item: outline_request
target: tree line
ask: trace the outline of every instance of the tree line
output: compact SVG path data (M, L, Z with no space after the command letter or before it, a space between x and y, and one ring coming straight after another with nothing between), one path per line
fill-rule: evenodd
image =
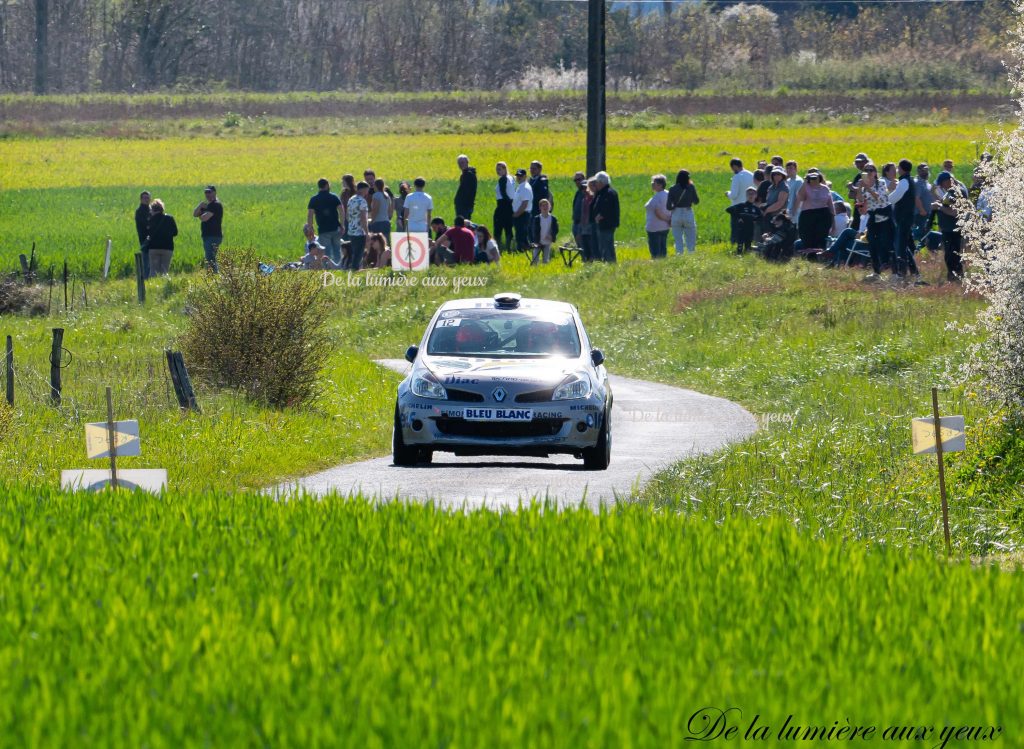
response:
M0 91L50 93L241 90L266 91L315 90L478 90L579 87L586 64L587 4L531 0L218 0L0 0ZM765 5L699 0L689 3L611 5L608 16L608 76L613 85L631 88L755 88L784 85L792 87L941 88L994 85L1003 80L1004 32L1013 17L1013 0L985 0L976 3L918 2L879 4L802 2Z

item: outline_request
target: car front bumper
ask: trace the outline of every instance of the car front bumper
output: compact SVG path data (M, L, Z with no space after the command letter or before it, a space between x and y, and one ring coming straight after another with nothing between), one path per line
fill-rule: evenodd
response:
M468 455L544 455L556 453L580 454L584 449L596 446L604 417L603 399L593 396L587 399L514 405L505 409L491 405L437 401L433 402L413 396L399 397L399 422L405 444L438 451L447 451ZM532 418L528 420L507 421L497 420L471 420L464 418L468 408L478 411L485 408L493 412L530 410Z

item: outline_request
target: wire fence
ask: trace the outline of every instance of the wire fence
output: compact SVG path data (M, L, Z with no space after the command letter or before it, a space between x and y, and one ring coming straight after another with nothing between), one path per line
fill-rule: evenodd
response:
M165 356L161 354L134 354L130 357L111 356L91 359L63 347L59 361L61 390L58 402L51 381L51 364L48 356L29 356L16 350L12 365L15 409L26 405L43 405L59 409L70 421L81 422L106 417L105 387L110 385L117 410L124 412L137 412L149 409L180 410ZM7 367L4 359L4 382L7 383Z

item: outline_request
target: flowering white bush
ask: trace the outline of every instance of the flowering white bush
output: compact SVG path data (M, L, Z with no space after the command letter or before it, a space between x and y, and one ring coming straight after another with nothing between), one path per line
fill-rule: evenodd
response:
M1019 414L1024 413L1024 66L1019 62L1010 68L1010 81L1018 98L1017 122L1015 128L991 134L993 159L981 164L977 170L985 184L983 195L991 209L991 221L974 208L963 211L961 222L967 254L971 261L971 271L965 279L965 287L981 294L989 304L979 314L973 329L985 337L973 346L963 372L967 379L981 382L987 396L1010 407ZM1024 1L1017 0L1017 10L1020 21L1012 36L1009 52L1012 59L1024 61Z

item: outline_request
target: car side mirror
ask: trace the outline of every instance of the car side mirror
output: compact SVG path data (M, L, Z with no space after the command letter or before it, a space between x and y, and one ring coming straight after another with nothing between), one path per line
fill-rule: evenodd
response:
M594 348L591 352L591 357L594 367L599 366L603 364L605 360L605 357L603 353L600 349Z
M413 363L418 355L418 345L410 345L407 350L405 354L405 358L408 362Z

